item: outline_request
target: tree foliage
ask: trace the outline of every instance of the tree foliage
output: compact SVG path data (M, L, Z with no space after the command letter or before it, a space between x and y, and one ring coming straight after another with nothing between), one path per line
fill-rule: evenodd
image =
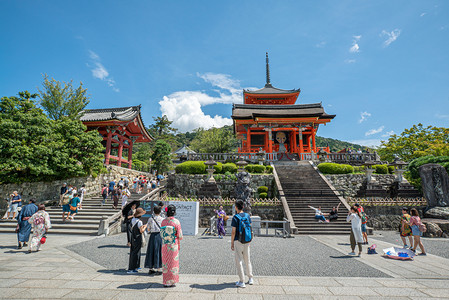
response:
M47 114L50 119L55 120L59 120L65 117L72 119L78 119L82 110L86 107L89 102L89 98L87 95L87 89L83 89L81 81L79 87L75 89L71 80L69 83L57 81L54 79L49 79L48 75L44 75L43 89L39 91L40 104Z
M36 107L35 96L26 91L19 93L19 97L1 97L0 102L0 182L2 183L50 180L81 176L98 173L102 167L102 150L101 139L96 131L85 132L86 128L80 121L67 118L56 120L49 119L40 108Z
M151 157L153 162L153 168L156 169L158 174L161 174L169 170L172 162L171 159L171 148L169 144L163 140L162 141L161 139L156 141Z
M206 130L201 128L196 131L197 133L195 138L190 145L193 150L197 152L208 153L223 153L230 152L234 151L237 145L237 141L233 132L231 126L227 126L220 128L213 128Z
M406 129L399 135L394 134L386 141L382 141L378 152L382 160L393 161L396 155L403 160L409 162L416 158L428 155L440 156L449 155L449 128L429 126L425 127L420 123L417 125L413 125L410 129Z

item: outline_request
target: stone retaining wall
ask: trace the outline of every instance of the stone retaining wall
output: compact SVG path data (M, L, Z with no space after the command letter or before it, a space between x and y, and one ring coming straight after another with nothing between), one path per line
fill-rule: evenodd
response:
M63 183L72 184L78 188L84 184L86 189L86 195L92 195L99 194L102 185L111 181L112 180L119 180L121 176L129 176L130 180L131 177L143 174L148 176L151 174L125 168L114 166L107 166L108 173L101 174L94 178L92 176L72 178L61 180L57 180L49 182L28 182L20 184L0 184L0 211L4 211L7 206L7 200L9 196L13 191L17 191L21 195L23 200L27 201L31 198L35 198L39 202L49 200L55 200L59 199L60 189Z
M168 196L176 197L180 195L186 197L192 197L197 196L197 193L201 186L207 180L207 175L199 174L200 175L178 174L171 174L168 176L167 187ZM269 198L276 197L277 193L275 186L274 176L271 174L264 175L251 175L252 177L250 186L256 194L258 186L267 186L269 190L268 195ZM230 176L218 174L221 175L222 179L217 180L217 185L222 197L225 198L227 197L232 198L237 181L230 179Z
M351 197L355 196L357 192L361 187L366 178L366 174L341 174L331 175L327 174L326 177L332 184L336 189L345 191L345 196ZM392 174L380 174L378 175L372 175L375 180L386 189L394 182L396 175Z

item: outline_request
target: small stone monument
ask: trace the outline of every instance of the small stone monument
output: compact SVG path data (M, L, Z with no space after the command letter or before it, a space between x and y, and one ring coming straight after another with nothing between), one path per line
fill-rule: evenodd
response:
M213 166L217 164L214 160L213 160L211 156L209 160L204 163L207 167L206 171L208 172L208 176L204 183L203 183L198 191L197 197L200 198L207 198L220 199L221 197L221 193L213 176L213 174L215 170Z
M422 181L422 185L423 193L427 201L428 208L439 207L449 207L449 176L445 168L438 164L424 164L419 169L419 173Z
M235 189L236 200L242 200L244 203L244 212L248 212L251 216L251 198L253 191L250 187L251 179L251 175L243 168L247 163L244 161L240 161L236 163L239 167L239 173L237 173L237 183Z

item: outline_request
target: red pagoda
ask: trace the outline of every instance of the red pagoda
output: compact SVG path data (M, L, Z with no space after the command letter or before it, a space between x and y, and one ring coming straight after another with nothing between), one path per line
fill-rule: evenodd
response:
M267 153L278 153L278 159L291 159L297 155L300 159L302 153L306 153L317 152L315 137L317 131L320 124L327 124L336 116L325 113L321 103L307 104L295 104L300 93L300 89L284 90L273 87L270 81L270 75L268 53L266 55L266 83L264 88L255 91L243 90L244 104L233 104L232 117L237 138L241 141L241 145L238 149L239 153L254 153L262 150Z

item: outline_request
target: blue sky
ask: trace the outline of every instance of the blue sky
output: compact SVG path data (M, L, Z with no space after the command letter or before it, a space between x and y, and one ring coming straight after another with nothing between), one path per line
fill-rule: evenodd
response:
M265 83L265 51L269 52L272 85L285 89L302 88L297 104L322 102L327 112L338 116L329 124L319 129L318 135L370 145L377 144L393 132L399 133L417 123L448 127L449 119L449 1L439 1L183 1L2 1L0 5L0 96L12 96L23 90L35 92L41 85L43 72L60 81L83 82L92 98L88 108L116 107L142 104L145 124L151 124L154 116L167 115L181 131L202 127L220 126L231 123L230 119L232 103L242 103L242 88L261 88Z

